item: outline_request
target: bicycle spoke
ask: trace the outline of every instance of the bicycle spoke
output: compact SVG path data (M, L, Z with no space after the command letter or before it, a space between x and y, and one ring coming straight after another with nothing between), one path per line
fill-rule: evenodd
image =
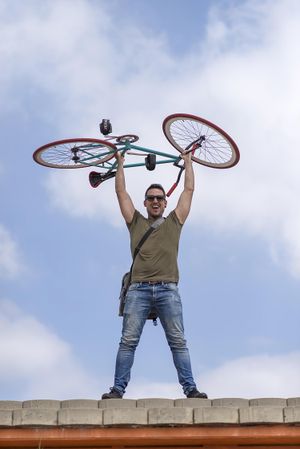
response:
M111 143L95 139L87 138L85 139L68 139L51 143L44 146L36 150L33 156L34 160L39 164L54 168L81 168L91 166L96 166L107 161L112 158L117 148Z
M228 168L236 164L239 159L239 151L234 141L220 128L205 120L198 117L186 114L175 114L166 118L163 124L163 129L166 136L169 141L178 151L183 152L190 148L195 143L200 142L193 152L193 160L204 165L217 168Z

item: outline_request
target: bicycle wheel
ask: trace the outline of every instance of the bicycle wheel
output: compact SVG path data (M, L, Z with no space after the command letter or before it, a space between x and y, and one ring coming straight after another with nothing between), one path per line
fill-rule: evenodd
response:
M192 149L192 160L203 165L214 168L228 168L232 167L238 163L240 155L237 145L229 135L220 128L207 120L190 114L174 114L167 117L163 123L163 131L168 141L181 153Z
M101 164L111 159L117 150L117 147L112 143L97 139L91 138L73 138L52 142L42 146L35 151L32 158L39 164L52 168L60 168L67 169L82 168Z

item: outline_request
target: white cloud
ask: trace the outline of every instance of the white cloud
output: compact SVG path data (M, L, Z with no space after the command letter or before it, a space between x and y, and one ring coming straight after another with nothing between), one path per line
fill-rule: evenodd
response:
M181 386L177 383L166 383L152 382L146 379L144 380L132 380L127 389L125 397L137 399L148 398L179 398L184 397L183 392Z
M236 397L247 398L270 397L298 397L300 385L299 373L300 367L300 352L276 355L257 355L250 357L246 357L226 362L221 366L211 371L203 373L199 379L199 386L208 392L211 397Z
M164 116L176 112L188 112L208 118L222 127L237 141L241 151L241 163L235 168L223 173L196 166L197 188L191 219L197 226L202 224L214 227L221 232L246 232L262 239L269 245L271 255L296 276L300 277L300 239L299 235L300 213L298 199L300 190L298 138L297 131L300 118L299 104L300 100L298 44L300 40L300 6L298 0L272 1L265 0L234 3L225 10L220 2L213 5L206 28L206 37L200 42L193 42L190 52L177 58L169 53L165 39L161 35L149 36L134 23L118 29L101 3L77 1L70 9L69 2L44 2L43 8L23 7L15 19L2 24L2 41L7 43L1 58L6 88L22 78L41 92L55 98L55 104L51 101L51 113L43 112L45 119L57 124L59 134L68 137L86 135L97 137L97 122L103 116L111 118L115 132L136 133L142 137L141 144L167 149L170 145L163 140L160 127ZM118 225L119 219L111 180L101 187L99 193L89 190L82 174L72 172L68 173L49 173L47 184L53 203L62 210L77 217L106 219ZM151 175L141 170L129 175L128 187L137 201ZM165 177L167 186L175 176L173 169L161 171L156 170L155 179Z
M76 170L78 171L51 172L46 181L46 187L50 194L53 206L63 210L75 217L82 217L91 219L98 218L111 221L116 225L120 224L120 215L117 207L115 198L111 193L112 188L111 181L107 180L101 187L94 189L89 186L88 177L89 170Z
M18 395L17 399L49 398L58 399L86 397L98 397L99 392L106 391L107 385L111 379L95 379L91 373L87 372L75 355L72 347L54 332L34 317L24 312L11 301L0 300L0 381L7 389L11 388ZM227 361L222 365L210 370L203 370L197 381L199 389L206 392L210 398L225 397L240 397L244 398L267 397L295 397L299 396L300 382L299 376L300 368L300 352L275 355L262 354ZM157 397L174 398L183 397L182 389L178 383L166 383L152 382L147 379L133 379L127 390L126 397L135 398Z
M0 373L1 384L10 388L22 396L22 398L57 398L80 397L97 395L97 382L80 365L73 353L71 346L60 338L52 331L34 317L23 312L12 301L0 300L0 356L1 360Z
M0 278L4 278L13 279L17 277L24 269L22 259L18 245L11 235L9 231L0 224Z
M276 355L259 355L231 360L216 368L211 370L203 371L197 382L199 390L207 393L210 399L219 398L247 398L245 399L268 397L281 397L286 398L299 396L300 382L299 376L300 368L300 352ZM141 380L129 386L127 392L127 397L141 398L152 397L175 398L182 397L183 393L179 384L171 383L155 383Z

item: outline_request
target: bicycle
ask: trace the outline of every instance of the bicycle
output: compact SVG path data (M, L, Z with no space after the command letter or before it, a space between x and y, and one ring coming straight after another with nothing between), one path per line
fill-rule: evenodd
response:
M169 197L178 184L184 167L181 156L176 155L149 148L143 147L136 144L139 139L138 135L130 134L112 136L112 126L109 119L103 119L100 125L100 131L106 139L86 138L74 138L55 141L42 146L34 152L33 158L38 164L52 168L65 169L72 169L92 167L96 167L102 170L101 172L92 171L89 175L90 186L96 188L104 181L115 176L118 161L114 157L117 151L121 151L123 155L144 156L144 162L131 162L124 164L124 168L128 168L144 166L149 170L154 170L158 164L172 164L180 169L177 179L167 193ZM239 162L240 156L239 150L233 139L224 131L220 127L205 119L189 114L182 113L167 116L163 122L162 126L165 136L171 145L180 153L192 152L192 161L211 168L225 169L233 167Z

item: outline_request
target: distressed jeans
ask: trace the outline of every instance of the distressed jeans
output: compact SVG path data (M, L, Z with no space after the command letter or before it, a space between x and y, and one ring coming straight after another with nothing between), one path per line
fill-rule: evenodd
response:
M127 293L123 319L122 334L116 361L114 387L123 395L130 379L130 374L134 359L135 350L139 342L142 331L151 308L155 307L159 318L165 332L168 344L172 352L174 364L176 368L179 382L182 386L185 396L196 387L192 373L189 353L184 336L184 331L181 300L176 283L164 282L153 284L145 282L141 282L131 284Z

